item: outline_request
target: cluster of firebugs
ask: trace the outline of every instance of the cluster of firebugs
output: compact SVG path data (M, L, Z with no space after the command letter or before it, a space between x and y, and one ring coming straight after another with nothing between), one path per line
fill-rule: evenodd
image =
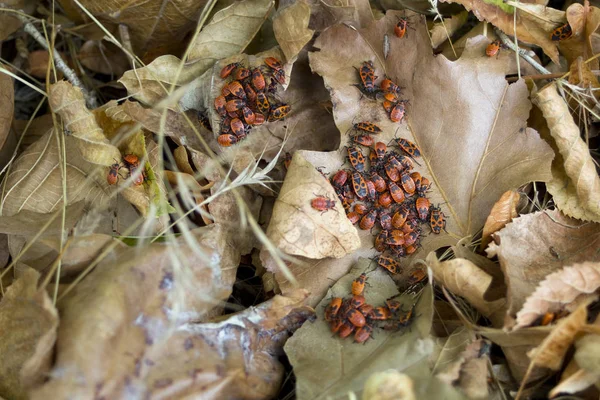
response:
M122 168L126 168L129 172L129 176L135 175L137 170L140 166L140 162L138 157L133 154L128 154L123 157L123 163L117 162L111 165L107 178L108 185L113 185L117 183L120 176L119 172ZM141 185L147 178L146 174L144 169L142 167L141 173L136 175L133 181L134 185Z
M225 66L220 73L221 79L229 79L224 84L221 90L221 95L215 98L214 105L216 112L222 117L221 130L217 139L220 146L227 147L237 143L244 139L252 126L262 125L266 121L270 122L280 120L286 117L291 110L290 106L277 101L274 95L278 84L283 85L287 82L282 63L274 57L268 57L264 60L266 68L257 67L252 69L246 68L239 63L232 63ZM207 117L199 113L199 120L207 129L211 130Z
M354 341L358 343L365 343L372 335L377 323L384 323L383 329L395 331L408 326L413 320L413 312L416 301L406 311L401 307L401 303L393 298L400 296L395 296L386 300L385 305L376 307L367 303L363 295L368 278L366 273L362 273L352 283L351 289L352 297L343 298L339 297L333 297L325 308L324 317L329 324L332 332L342 338L346 338L354 333ZM427 276L424 270L418 268L410 276L408 280L409 286L405 293L420 293L419 288Z

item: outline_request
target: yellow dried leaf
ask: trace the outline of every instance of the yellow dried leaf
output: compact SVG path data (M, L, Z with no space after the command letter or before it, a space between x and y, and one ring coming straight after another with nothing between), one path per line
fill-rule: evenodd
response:
M515 329L527 326L531 324L547 312L556 313L575 301L580 301L591 296L597 297L594 293L600 286L600 263L596 262L585 262L567 267L546 276L536 289L526 300L521 310L517 313Z
M582 304L575 311L565 318L560 320L551 332L538 347L532 350L529 354L532 364L541 367L548 368L555 371L561 367L565 354L577 337L586 322L587 316L587 304Z
M519 202L520 196L518 192L510 190L504 193L497 202L493 206L489 216L487 218L483 230L481 248L483 251L492 240L491 235L502 228L514 218L517 216L517 212L516 207Z
M564 161L562 167L558 172L553 169L553 179L547 183L548 189L552 195L559 209L567 215L579 219L600 222L600 179L586 143L581 139L579 127L574 122L567 104L557 91L555 84L550 84L538 92L533 101L542 111L553 139Z
M28 267L17 280L6 290L5 295L0 303L0 370L2 377L0 381L0 395L12 399L27 399L29 390L34 386L42 383L50 369L58 324L58 314L52 302L44 288L37 289L39 273Z
M311 10L308 4L301 0L293 3L277 12L273 19L273 28L274 34L285 56L288 61L292 60L298 55L300 50L313 38L314 30L308 29L309 22L311 14Z
M506 299L501 299L491 302L484 300L484 295L488 289L492 281L492 277L479 268L469 260L458 258L440 262L434 251L427 256L426 262L433 271L436 280L455 294L465 298L474 307L485 316L491 319L493 326L498 327L503 324L506 303Z
M318 171L296 151L276 202L268 229L267 235L274 245L285 253L316 259L320 259L328 257L340 258L356 250L361 245L357 230L346 217L345 212L331 185ZM335 208L324 213L311 207L311 200L318 196L323 196L335 202Z

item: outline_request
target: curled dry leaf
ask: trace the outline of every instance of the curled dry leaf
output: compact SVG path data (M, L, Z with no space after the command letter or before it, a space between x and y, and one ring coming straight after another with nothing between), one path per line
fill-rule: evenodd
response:
M535 290L526 300L521 310L517 313L515 329L530 325L540 317L548 312L555 313L562 310L566 307L570 309L574 308L574 305L591 298L597 298L596 291L600 286L600 263L596 262L585 262L564 268L547 276L538 286Z
M300 153L296 152L293 157L292 161L275 205L267 233L274 246L286 253L316 259L321 259L327 257L340 258L356 250L360 245L360 239L356 229L345 216L345 212L335 192L327 180L308 162L304 159ZM311 200L321 196L334 202L334 207L326 211L320 211L311 207Z
M49 93L49 103L53 111L62 117L65 127L71 134L78 146L79 151L84 159L90 163L103 166L109 166L115 163L115 159L120 160L121 156L117 147L111 144L96 121L94 114L86 108L84 97L80 89L72 86L69 82L61 81L51 86Z
M553 179L548 182L548 190L553 196L555 202L561 211L569 216L580 219L600 222L600 179L586 143L581 139L579 127L574 122L568 106L557 90L555 84L551 84L540 90L534 98L535 103L542 111L555 144L563 158L563 164L557 168L553 168Z
M455 294L465 298L470 304L482 314L491 320L492 326L499 327L503 324L506 307L506 299L501 299L491 302L485 300L484 296L492 281L492 277L472 262L466 259L458 258L440 262L435 253L431 252L427 257L426 261L429 267L433 270L435 278L438 281L449 290Z
M536 366L550 369L554 371L558 370L561 366L565 355L567 351L577 338L586 322L587 316L587 302L579 306L575 311L565 318L560 320L551 332L538 347L529 352L532 366Z
M463 11L455 15L453 15L449 18L444 18L443 22L436 22L430 30L432 48L436 48L453 36L455 32L463 26L467 21L469 14L467 11Z
M193 40L187 61L203 66L198 71L198 76L207 71L216 61L242 52L253 39L268 16L274 5L274 0L242 0L233 4L215 13L211 20Z
M2 377L0 384L0 396L12 399L28 399L27 393L33 386L41 384L45 378L51 366L53 350L58 326L58 314L52 302L44 288L37 289L39 273L32 269L28 268L22 271L21 276L5 291L5 295L0 302L0 321L2 328L0 332L0 373Z
M573 394L580 392L597 383L600 378L598 374L581 369L578 369L577 371L565 378L564 378L549 392L548 397L552 399L560 395L569 394Z
M108 75L114 77L121 77L126 70L130 67L130 61L127 55L112 43L100 40L88 40L79 48L78 58L82 65L95 72Z
M154 360L169 354L163 345L180 328L191 321L199 321L217 304L229 296L234 281L223 272L235 268L239 262L239 255L234 265L229 264L234 250L226 244L227 238L218 223L208 227L191 231L188 238L181 237L166 243L155 243L143 248L131 248L117 249L112 257L102 260L96 269L60 301L61 315L56 363L50 380L32 393L32 399L104 396L114 398L131 386L132 379L136 388L147 394L159 388L152 379ZM157 369L163 364L156 362ZM179 365L177 361L168 365Z
M510 189L502 195L492 208L489 215L486 220L483 230L482 239L480 249L484 250L491 241L492 239L491 235L502 228L514 218L518 215L516 209L520 199L519 193Z
M311 15L311 10L309 5L303 1L297 1L282 9L278 10L273 19L273 28L274 34L287 60L293 60L307 43L313 38L314 30L308 28Z
M61 152L58 147L58 141L53 130L49 129L46 134L24 151L15 161L12 165L9 173L6 177L0 210L1 215L10 216L25 210L41 213L48 213L56 210L62 206L63 198L63 185L65 185L68 202L67 206L83 200L100 208L108 207L108 198L106 178L96 180L99 174L97 169L80 155L78 140L70 136L64 137L66 160L65 182L63 182L61 170Z
M136 3L131 3L127 1L100 2L93 0L82 0L80 2L86 10L98 19L109 30L113 27L120 24L127 27L133 49L139 55L147 62L160 55L183 50L185 36L193 29L196 20L207 1L179 0L171 1L153 0ZM90 21L87 15L74 0L62 0L61 4L71 20L78 23Z
M575 342L575 353L571 361L564 370L561 377L561 380L550 392L548 397L553 398L561 394L574 394L584 390L600 381L600 335L594 334L587 334ZM598 321L594 324L598 326Z
M157 58L149 64L144 67L126 71L118 81L126 87L128 94L143 103L153 105L166 96L172 85L181 85L189 82L199 75L202 66L195 64L185 65L178 76L177 72L183 61L172 55L165 55Z
M415 318L410 326L398 332L375 330L373 338L362 344L352 343L352 339L343 340L336 336L332 336L329 325L324 319L323 312L331 297L349 297L352 281L362 273L366 271L370 285L366 288L364 293L367 303L378 306L384 304L385 299L398 294L396 285L386 272L380 269L373 270L372 261L362 258L351 271L334 285L316 308L318 318L312 323L307 323L298 330L285 346L285 351L294 369L297 381L296 392L299 400L308 399L322 399L344 395L350 391L360 391L371 374L393 368L407 373L417 364L423 366L428 371L425 360L433 348L431 340L427 339L431 326L433 310L433 294L431 286L427 285L424 289L414 311ZM407 310L415 301L409 294L398 298Z
M515 219L503 229L495 234L495 243L489 244L487 251L489 257L498 256L508 287L507 297L510 315L514 316L522 307L527 297L531 295L542 280L549 274L556 271L565 266L586 261L600 261L600 255L597 251L600 241L600 223L586 223L566 217L556 210L551 211L547 210L522 216Z
M516 35L520 41L540 46L544 51L555 63L559 65L559 56L557 44L551 40L550 34L555 27L564 24L565 19L563 11L556 10L541 4L528 4L518 3L519 11L516 17L516 26L514 18L515 8L500 1L468 0L446 0L442 2L452 2L462 4L468 11L472 11L477 18L481 21L487 21L500 29L508 35L514 35L516 29Z
M13 144L9 139L11 134L11 126L14 114L14 88L13 79L9 76L5 74L1 74L0 79L0 101L3 105L0 109L0 165L6 165L12 154L12 152L16 143Z
M561 52L565 57L569 65L573 63L577 58L582 57L586 60L594 55L592 44L592 36L600 25L600 9L591 6L574 3L569 6L566 11L566 18L573 31L572 36L566 40L559 41L559 47ZM599 64L597 60L592 60L590 66L593 69L597 69Z

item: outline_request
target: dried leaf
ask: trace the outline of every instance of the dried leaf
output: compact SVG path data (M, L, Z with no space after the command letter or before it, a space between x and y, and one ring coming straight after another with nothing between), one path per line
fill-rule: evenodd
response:
M457 359L459 356L475 338L474 333L464 326L452 332L449 336L435 339L436 345L433 352L430 357L429 362L432 373L445 382L450 384L459 378L461 362Z
M402 400L416 400L414 382L409 376L398 371L393 369L385 371L373 373L366 381L363 393L362 400L389 400L393 399Z
M6 165L7 162L12 155L11 147L13 147L10 139L11 129L14 113L14 88L13 79L9 76L5 74L1 74L0 79L0 102L4 105L0 109L0 165ZM6 160L4 156L6 153Z
M356 250L360 245L360 240L356 229L345 216L345 212L335 192L327 180L309 163L297 151L294 155L283 185L277 199L267 233L274 246L286 253L316 259L321 259L327 257L340 258ZM312 208L311 201L320 195L335 202L335 208L324 212Z
M50 62L50 58L49 54L47 50L36 50L28 53L28 63L27 72L31 75L37 78L41 79L45 79L48 71ZM58 69L57 74L58 79L62 79L63 75Z
M500 1L468 0L449 0L443 2L452 2L462 4L468 11L472 11L480 21L487 21L500 29L508 35L514 35L516 29L516 35L520 41L540 46L549 57L558 65L560 64L557 43L552 41L550 35L551 31L558 26L564 24L564 12L547 7L541 4L535 4L519 3L519 11L516 18L516 26L514 18L515 8Z
M518 216L516 208L520 200L520 196L518 192L510 190L504 193L492 208L483 228L482 241L480 249L484 250L491 241L492 239L491 235L501 229L514 218Z
M317 320L300 328L288 342L285 349L297 379L296 392L299 400L333 397L343 395L349 391L360 391L370 375L376 372L381 372L391 368L408 373L417 364L426 367L425 359L432 350L433 344L427 337L430 329L433 310L431 285L426 286L413 314L417 316L411 325L411 329L394 332L381 330L375 333L374 338L362 345L351 343L351 339L345 340L332 336L328 323L324 320L323 311L332 296L348 297L352 280L362 273L373 269L372 263L368 260L362 259L351 272L336 283L316 308ZM398 293L396 286L390 276L380 269L367 272L371 286L366 288L364 296L369 304L380 305L388 298ZM409 307L414 300L410 296L399 298L402 303Z
M32 269L26 269L18 279L6 290L5 295L0 303L0 323L2 327L0 331L0 373L2 377L0 384L0 395L13 399L27 399L29 390L35 385L42 383L51 366L53 351L58 325L58 314L44 288L37 289L39 273Z
M78 58L82 65L95 72L107 75L113 77L121 77L130 67L130 61L124 52L113 44L105 41L98 40L88 40L79 48Z
M139 390L149 393L161 387L154 382L155 372L161 378L169 377L176 381L184 378L195 390L199 380L189 380L189 375L170 376L161 367L162 363L154 362L170 354L164 344L180 329L185 332L185 324L202 319L218 302L227 299L234 282L223 273L228 270L235 270L240 258L232 260L234 249L227 245L223 229L216 223L209 227L189 232L193 237L192 246L186 237L182 237L163 244L155 243L143 248L129 248L116 250L113 257L102 260L98 267L61 302L61 318L56 363L50 380L32 394L32 399L38 399L70 397L87 398L96 396L119 397L134 378ZM169 365L181 364L170 360Z
M503 326L506 300L502 299L491 302L484 300L484 295L488 289L492 281L492 277L486 273L470 261L466 259L458 258L440 262L435 253L431 252L427 257L426 261L428 266L433 270L435 278L444 286L449 290L455 294L465 298L472 306L485 316L491 320L492 326L496 327Z
M144 67L126 71L118 81L126 87L128 94L143 103L153 105L166 96L172 85L182 85L191 81L199 75L203 68L202 65L195 63L186 63L182 69L180 75L177 74L182 60L172 55L165 55L157 58L149 64Z
M218 60L242 53L257 33L274 5L273 0L246 0L237 2L215 13L211 20L202 30L192 43L187 62L194 62L201 67L197 70L198 76L205 72Z
M600 335L596 334L587 334L575 342L576 350L574 358L578 365L585 370L596 374L598 379L600 376ZM599 325L597 321L595 325Z
M303 1L297 1L286 7L279 10L273 18L273 28L274 34L287 60L293 60L307 43L313 38L314 30L308 29L309 22L311 14L311 10L308 4Z
M573 394L580 392L597 383L600 378L598 374L587 371L583 369L579 369L579 370L566 378L561 380L548 394L548 398L554 398L561 394Z
M81 155L87 162L98 165L109 166L115 163L115 159L120 160L121 155L117 147L111 144L96 121L94 114L87 110L85 104L85 100L80 89L73 86L64 80L51 86L50 91L49 102L54 112L60 115L65 124L65 128L69 131L76 142Z
M44 213L40 213L28 210L24 210L10 216L0 216L0 232L5 234L22 236L27 237L32 237L39 233L40 227L48 223L53 214ZM70 205L66 208L65 219L57 217L51 222L41 237L59 235L63 229L68 230L72 228L83 215L85 202L78 202Z
M598 175L587 145L581 138L579 128L574 122L567 104L557 91L556 86L551 84L538 92L534 99L535 103L542 111L555 144L559 151L564 161L563 167L557 170L553 168L553 179L548 182L548 189L553 196L555 202L561 211L569 216L580 219L600 222L600 179Z
M507 297L509 309L509 315L515 315L522 307L527 297L531 295L542 280L549 274L556 271L565 266L586 261L600 261L600 255L597 251L600 240L600 224L594 223L585 223L566 217L556 210L552 211L548 210L522 216L514 220L503 229L495 234L495 243L489 244L487 251L489 257L498 256L508 287Z
M558 370L561 366L565 355L567 351L573 343L586 322L587 316L587 304L582 304L572 313L558 322L556 326L540 345L527 354L531 357L532 366L536 366L548 368L554 371Z
M549 312L553 313L562 310L565 306L572 305L575 301L579 302L586 298L590 298L593 294L600 286L600 263L596 262L584 262L570 267L566 267L558 271L548 275L538 286L535 290L526 300L521 310L517 313L515 329L530 325L540 317Z
M561 52L567 60L568 65L572 64L577 58L581 57L587 59L594 55L592 44L592 35L597 30L600 25L600 9L586 5L575 3L569 6L566 11L566 18L573 31L572 36L568 39L559 41L559 47ZM592 60L590 66L593 69L597 69L599 64L597 60Z
M92 203L101 208L107 206L108 197L102 184L98 184L92 178L98 175L97 171L92 164L83 159L79 152L77 140L69 136L65 137L65 152L67 158L65 175L67 179L63 182L60 164L60 155L56 136L51 129L46 134L19 156L12 165L10 172L6 177L0 210L2 215L10 216L26 210L42 213L50 213L62 206L63 196L63 184L66 185L66 192L69 205L85 199L88 204Z
M517 382L520 382L525 376L531 360L527 356L527 352L539 345L551 332L552 328L548 326L540 326L538 327L530 327L514 331L508 331L501 329L477 327L476 332L489 339L500 346L505 356L512 375ZM550 375L549 370L542 368L534 368L529 374L530 380L541 379Z
M455 32L463 26L467 21L469 13L465 11L454 15L449 18L444 18L443 22L436 22L430 30L432 48L436 48L453 36Z
M183 49L185 36L193 29L198 16L207 1L177 0L173 1L155 0L133 3L126 1L100 2L92 0L81 0L80 2L86 10L96 17L99 21L108 27L121 24L127 27L134 51L148 62L160 55L177 52ZM73 0L62 0L61 3L70 19L77 22L89 21L88 17Z

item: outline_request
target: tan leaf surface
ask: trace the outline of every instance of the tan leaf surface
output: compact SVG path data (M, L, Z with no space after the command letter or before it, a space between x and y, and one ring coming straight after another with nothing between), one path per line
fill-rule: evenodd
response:
M35 212L30 210L25 210L10 216L0 216L0 233L30 237L39 233L40 227L48 223L53 214ZM85 202L77 202L67 207L64 223L64 229L68 230L72 228L83 214ZM59 235L63 228L63 223L62 218L57 217L51 222L41 237L48 236Z
M51 366L53 350L58 324L58 314L45 290L37 288L39 273L32 269L26 269L18 279L5 291L5 295L0 303L0 323L2 327L0 331L0 373L2 377L0 384L0 395L12 399L28 399L27 392L35 385L42 383Z
M431 252L427 257L426 261L428 265L434 272L435 279L449 290L455 294L465 298L470 304L482 314L491 320L492 326L499 327L503 325L506 302L506 299L500 299L490 303L483 298L492 281L492 277L482 270L476 265L467 259L457 258L440 262L435 253Z
M21 20L17 18L9 12L3 12L0 16L0 41L5 41L8 37L19 29L22 25ZM18 10L26 14L32 14L39 3L34 0L8 0L3 2L3 8Z
M513 218L517 217L517 212L516 208L520 200L520 196L518 192L511 190L504 193L494 205L489 215L486 220L483 230L481 248L483 251L492 240L491 235L504 227L507 223L511 222Z
M134 51L148 61L163 54L180 51L183 47L185 35L192 30L199 15L207 1L177 0L172 1L160 0L153 0L135 3L122 0L107 2L102 2L91 0L81 0L81 4L102 23L116 25L121 24L127 26ZM73 0L61 0L61 4L72 21L90 21L89 17L76 4Z
M488 256L498 256L508 287L507 297L510 315L514 315L522 308L525 301L535 290L538 285L549 274L558 270L562 267L585 261L600 261L600 255L597 251L600 241L600 223L585 223L566 217L556 210L552 211L547 210L542 212L524 215L514 220L503 229L495 234L495 243L490 244L487 250Z
M49 67L50 61L50 56L47 50L36 50L29 53L27 58L28 62L27 63L28 65L26 71L31 75L41 80L45 80ZM58 80L63 79L63 75L61 71L57 69L57 76ZM64 57L64 53L60 55Z
M202 30L192 43L190 53L187 61L193 62L199 66L197 75L200 75L210 68L216 61L242 52L248 45L257 33L274 5L273 0L242 0L233 4L215 13L211 20Z
M574 373L566 378L561 380L548 394L549 398L554 398L560 395L569 394L573 394L580 392L597 383L600 378L597 374L587 371L583 369L579 369Z
M520 41L540 46L549 57L557 64L559 64L559 55L556 42L551 41L550 34L554 28L564 24L564 12L547 7L543 4L528 4L536 1L530 1L523 4L518 4L520 9L517 13L516 24L516 34ZM468 11L472 11L479 20L489 22L500 29L508 35L514 35L515 30L514 15L514 8L505 4L501 1L467 0L448 0L447 2L451 2L458 3L464 6Z
M8 161L3 159L4 152L3 151L4 146L9 144L9 137L14 114L14 88L13 79L9 76L5 74L1 74L0 79L0 101L3 105L0 110L0 163L6 166L5 162ZM8 157L13 156L7 154Z
M579 302L586 298L597 297L594 293L600 286L600 263L596 262L586 262L567 267L546 276L546 277L526 300L521 310L517 313L515 329L530 325L538 318L548 312L557 312L570 305L577 300Z
M101 73L113 77L121 77L130 67L130 61L126 54L113 44L105 41L88 40L79 48L78 58L82 65L95 72Z
M345 212L335 192L326 179L308 162L297 152L294 156L274 207L273 214L266 234L272 242L274 246L286 253L316 259L321 259L327 257L340 258L356 250L360 245L360 240L356 229L345 216ZM313 209L310 201L318 196L322 196L335 201L335 208L324 212Z
M373 14L368 0L337 0L324 2L317 0L307 0L311 7L311 15L310 28L320 32L338 23L347 22L352 21L353 26L362 26L369 23L373 20Z
M87 398L97 396L116 399L134 381L134 386L146 393L159 389L152 380L153 360L146 361L144 356L151 354L156 358L167 355L164 343L180 328L191 321L198 321L217 304L229 296L233 283L223 272L238 265L239 257L230 264L234 250L226 244L227 237L217 223L208 227L192 231L194 247L183 237L164 243L155 243L145 248L127 248L115 250L114 255L103 260L93 272L74 288L72 292L60 302L61 318L56 363L50 380L32 394L32 399L63 398ZM145 374L139 374L141 365Z
M548 189L553 196L555 202L561 211L567 215L575 218L600 222L600 179L586 143L580 138L580 131L570 114L568 106L557 91L556 86L552 84L540 90L534 98L535 103L542 111L555 144L563 159L562 169L553 169L553 179L548 182Z
M278 10L273 19L273 30L276 38L287 60L293 60L307 43L311 40L315 31L308 28L311 15L311 10L309 5L303 1L297 1L282 9Z
M365 271L373 271L367 273L371 286L366 288L364 295L369 304L378 305L383 304L384 300L398 293L396 286L388 274L380 269L373 270L373 263L362 258L351 271L334 285L316 308L317 320L300 328L286 344L285 351L293 367L297 380L296 392L299 400L308 399L322 399L344 395L349 391L360 391L371 374L392 368L410 374L411 368L422 366L428 371L426 358L433 349L433 344L427 337L430 329L433 311L431 286L427 286L424 290L414 312L417 317L413 322L410 329L392 333L384 330L375 330L374 337L363 345L352 343L352 339L343 340L336 336L332 336L328 323L324 320L323 311L332 296L345 297L349 295L352 280ZM414 300L409 296L402 296L399 301L405 305L405 310Z
M568 316L560 320L551 332L538 347L532 350L529 354L532 364L541 367L548 368L555 371L561 367L565 355L567 351L574 342L586 322L587 316L587 304L581 304L575 311Z
M25 210L41 213L49 213L62 206L63 198L63 182L60 164L60 157L56 135L51 129L46 134L19 156L12 165L10 172L6 177L6 183L0 206L0 214L10 216ZM94 166L82 158L79 152L78 140L69 136L65 136L65 145L67 158L66 162L65 181L68 205L84 200L101 208L107 206L106 179L102 177L103 184L93 180L99 175Z

